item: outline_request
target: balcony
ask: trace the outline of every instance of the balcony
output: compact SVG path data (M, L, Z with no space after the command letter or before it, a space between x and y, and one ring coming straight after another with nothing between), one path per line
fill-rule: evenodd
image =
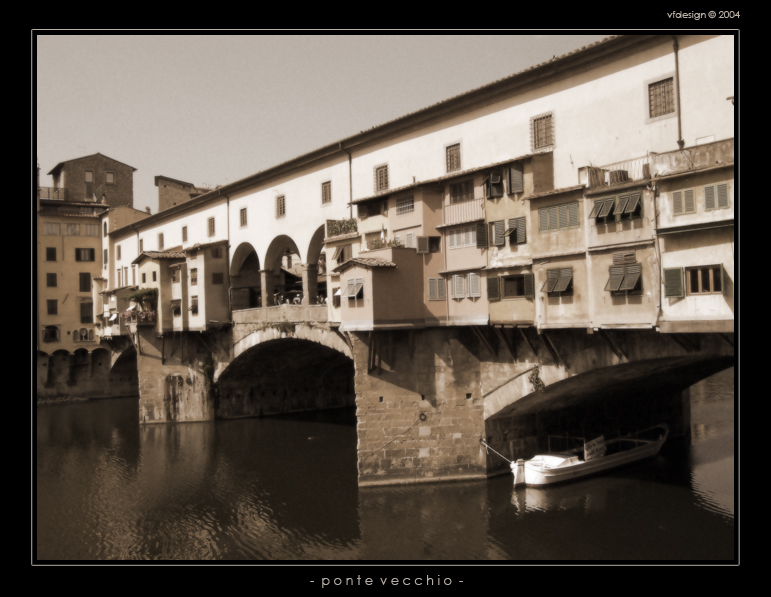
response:
M645 156L638 158L619 162L599 167L589 167L581 169L580 178L580 182L586 185L590 189L636 181L650 179L650 160L649 156Z
M157 322L157 312L150 310L137 311L133 309L130 309L121 313L121 319L127 323L134 324L138 326L155 326Z
M443 225L448 225L457 224L484 219L485 215L485 206L483 197L443 206Z
M330 238L357 232L357 221L354 217L350 219L336 220L326 220L326 234L327 238Z
M59 200L66 201L67 199L67 188L38 187L40 200L41 199Z

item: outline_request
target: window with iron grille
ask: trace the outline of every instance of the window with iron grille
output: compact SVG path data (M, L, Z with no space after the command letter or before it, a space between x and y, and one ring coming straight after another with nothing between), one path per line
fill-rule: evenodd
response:
M182 240L183 242L187 242L188 238L188 230L187 226L183 226L182 229Z
M322 191L322 204L326 204L331 203L332 199L331 194L331 182L323 182L321 187Z
M57 236L61 234L61 229L59 223L53 223L49 222L45 224L45 235L55 235Z
M558 295L568 295L572 294L573 288L573 267L566 268L547 269L547 279L544 285L542 286L541 291L549 294Z
M93 323L93 302L85 302L80 304L80 323Z
M190 270L190 284L193 285L197 285L197 268L194 268Z
M214 236L215 232L215 218L213 217L209 217L207 223L207 233L209 237L210 237Z
M444 278L428 278L428 300L446 300L446 295L445 282Z
M95 261L95 249L83 248L75 248L75 261L82 262L91 262Z
M54 247L50 247L46 248L46 261L56 261L56 248Z
M539 208L539 231L552 231L570 228L574 228L579 225L578 216L578 202L574 202L565 204Z
M47 287L57 287L57 274L55 273L47 273L46 275Z
M649 106L649 117L653 118L675 112L673 77L670 77L648 85Z
M554 120L552 112L540 115L531 118L530 122L531 126L531 143L533 151L541 149L545 149L552 148L554 144Z
M397 200L396 209L396 215L402 215L408 213L414 212L414 198L411 196Z
M116 248L116 258L117 260L121 260L121 245L117 245Z
M286 213L285 197L284 195L280 195L276 197L275 210L276 218L284 217Z
M450 201L452 204L467 201L473 199L473 180L462 181L464 182L455 183L450 185Z
M728 183L720 183L720 184L704 186L705 210L725 209L729 207Z
M388 165L381 165L374 168L374 174L375 190L376 192L389 189Z
M158 250L161 251L164 249L164 237L163 233L159 233L161 234L158 234Z
M612 295L638 295L642 293L642 264L638 263L626 263L622 264L623 261L629 261L635 257L633 252L620 253L614 254L614 265L610 266L609 271L609 279L605 287L605 291L610 291Z
M65 224L65 235L70 236L75 236L80 235L80 228L79 224L71 224L67 223L69 224Z
M79 273L79 292L91 292L91 276L89 272Z
M722 265L715 265L713 266L705 266L685 268L686 294L691 295L720 294L724 294L724 271Z
M461 169L460 143L446 147L446 160L447 172L452 172Z
M58 313L58 301L54 299L55 300L47 300L47 314L50 315L57 315Z
M212 284L215 285L219 285L223 284L224 280L224 276L223 273L213 273L212 276Z
M243 227L247 226L247 208L241 208L240 211L240 226Z

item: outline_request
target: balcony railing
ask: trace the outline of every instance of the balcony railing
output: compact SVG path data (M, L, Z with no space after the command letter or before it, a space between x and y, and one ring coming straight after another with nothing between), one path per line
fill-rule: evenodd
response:
M590 188L594 188L611 185L642 180L650 178L650 164L648 155L644 157L628 160L607 165L600 167L589 167L587 185Z
M485 218L485 213L484 198L478 198L443 206L443 224L447 225L472 221Z
M65 188L39 187L40 199L49 199L67 201L67 189Z

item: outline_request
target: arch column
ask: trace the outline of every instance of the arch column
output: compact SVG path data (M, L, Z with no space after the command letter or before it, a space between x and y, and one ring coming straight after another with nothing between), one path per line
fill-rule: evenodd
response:
M318 264L307 263L302 265L302 276L303 294L302 305L310 305L315 304L315 300L318 294Z
M271 270L260 270L261 288L261 303L264 308L273 304L274 278Z

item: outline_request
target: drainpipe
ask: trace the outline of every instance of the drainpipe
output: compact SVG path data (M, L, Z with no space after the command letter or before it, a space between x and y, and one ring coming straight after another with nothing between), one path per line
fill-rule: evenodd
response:
M341 141L339 145L340 150L345 152L348 155L349 171L349 216L352 220L352 209L353 211L352 202L352 155L348 150L344 148Z
M226 197L227 204L226 215L227 229L227 233L226 237L227 241L226 246L226 266L228 290L228 305L229 307L228 320L232 322L232 291L230 273L230 227L229 204L229 196Z
M681 117L680 98L679 71L678 48L679 48L677 36L672 35L675 63L675 93L678 129L678 138L677 143L680 149L682 150L684 146L684 141L682 137Z
M662 267L659 235L657 231L657 220L659 213L657 207L657 201L658 191L656 181L652 180L650 188L652 192L653 214L651 220L653 228L654 242L654 252L656 257L658 274L657 277L657 289L656 293L657 299L657 309L654 327L658 328L662 314L663 302L663 296L661 288L663 271Z

